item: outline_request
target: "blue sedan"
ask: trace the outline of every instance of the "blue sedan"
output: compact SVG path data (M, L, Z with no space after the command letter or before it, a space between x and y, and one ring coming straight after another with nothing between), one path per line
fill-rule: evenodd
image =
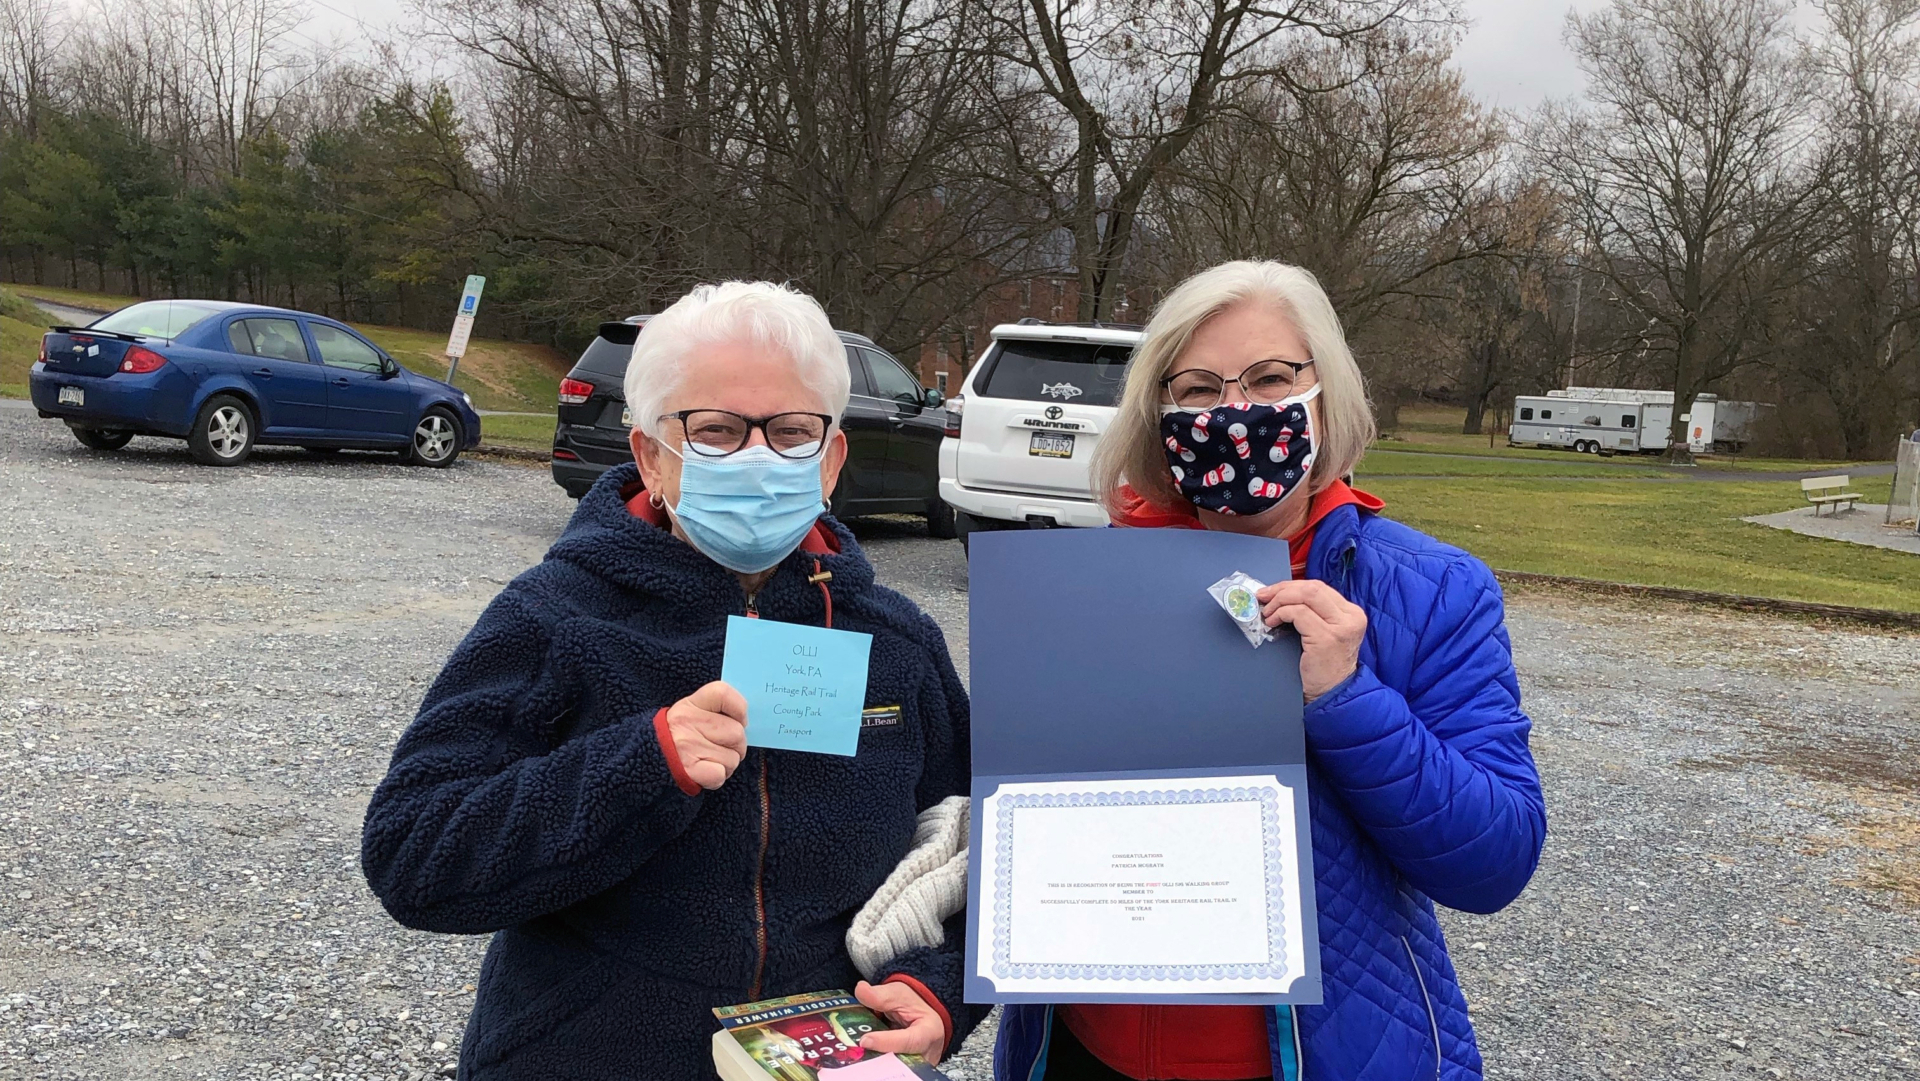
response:
M319 452L348 448L397 450L412 463L443 468L480 440L481 422L468 397L447 383L409 371L349 327L325 317L278 308L229 302L176 300L139 302L80 328L58 326L44 337L39 360L29 371L30 393L41 417L64 420L84 446L104 450L120 449L136 434L184 438L195 459L211 466L243 463L256 445L297 445Z

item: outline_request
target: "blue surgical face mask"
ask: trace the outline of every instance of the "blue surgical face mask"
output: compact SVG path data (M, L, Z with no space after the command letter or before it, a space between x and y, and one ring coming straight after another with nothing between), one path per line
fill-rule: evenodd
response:
M820 458L784 458L765 445L754 445L719 458L684 449L672 452L682 459L679 500L670 510L692 545L722 566L739 573L752 574L771 569L795 549L824 511Z

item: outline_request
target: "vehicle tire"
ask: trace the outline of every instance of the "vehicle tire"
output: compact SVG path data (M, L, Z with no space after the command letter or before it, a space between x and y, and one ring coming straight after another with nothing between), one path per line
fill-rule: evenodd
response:
M1585 441L1581 440L1574 443L1572 448L1574 452L1584 454L1589 452L1589 444Z
M954 539L958 536L955 512L951 506L936 498L930 506L926 516L929 537L935 539Z
M1005 529L1010 527L998 519L985 518L954 510L953 514L957 534L962 544L964 553L970 556L970 538L973 533Z
M128 444L133 436L130 432L107 429L90 429L77 427L71 429L76 439L86 447L97 450L110 451L121 449Z
M403 457L408 464L439 468L450 466L459 456L464 435L457 418L444 408L437 407L427 410L416 426L410 445Z
M218 466L234 466L245 461L253 449L256 423L252 409L240 398L224 393L212 397L201 407L187 440L189 450L193 457L202 464Z

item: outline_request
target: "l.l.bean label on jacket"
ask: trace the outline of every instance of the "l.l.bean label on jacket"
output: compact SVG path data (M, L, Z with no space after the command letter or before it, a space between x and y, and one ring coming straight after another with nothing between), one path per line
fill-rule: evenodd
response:
M867 728L897 726L901 719L901 705L896 704L867 708L861 713L861 729Z
M868 634L735 616L729 616L721 677L747 700L747 743L751 746L853 756L857 750L867 684L871 638Z

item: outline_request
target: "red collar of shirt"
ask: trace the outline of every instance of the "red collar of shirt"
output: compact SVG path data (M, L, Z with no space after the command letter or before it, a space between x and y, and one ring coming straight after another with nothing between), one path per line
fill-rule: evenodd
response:
M1343 480L1336 480L1326 488L1312 495L1307 520L1299 531L1287 539L1295 578L1303 576L1314 532L1321 521L1339 507L1353 505L1370 512L1378 512L1384 508L1384 501L1369 493L1353 488ZM1169 507L1151 505L1129 486L1123 486L1117 494L1117 504L1113 519L1116 525L1147 528L1203 528L1195 509L1185 502Z
M636 480L621 489L620 496L633 516L662 529L671 529L671 521L663 507L656 507L649 501L643 482ZM817 522L799 544L799 550L811 555L835 555L840 553L838 538L821 522Z

